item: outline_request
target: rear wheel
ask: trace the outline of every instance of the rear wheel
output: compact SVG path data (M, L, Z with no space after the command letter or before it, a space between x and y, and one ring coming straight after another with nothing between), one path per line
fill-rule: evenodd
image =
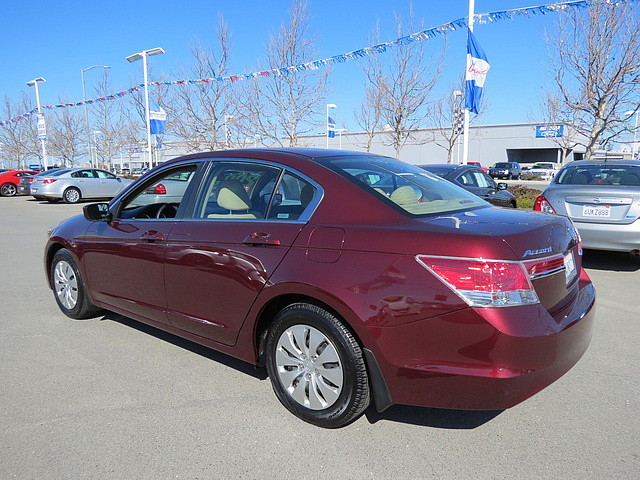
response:
M67 203L75 203L79 202L81 198L81 194L79 190L78 189L74 187L70 187L65 190L63 194L63 200Z
M278 313L266 338L266 366L275 393L280 401L291 413L312 424L326 428L337 428L355 420L366 408L370 402L369 382L361 348L349 330L334 316L322 308L306 303L296 303Z
M65 249L61 249L55 255L52 261L50 277L55 299L61 311L70 318L81 319L93 317L100 309L93 305L87 297L85 287L76 264L72 256L69 251Z
M17 190L16 186L12 183L9 182L4 184L0 187L0 195L3 196L7 197L8 196L12 196L16 195L17 191Z

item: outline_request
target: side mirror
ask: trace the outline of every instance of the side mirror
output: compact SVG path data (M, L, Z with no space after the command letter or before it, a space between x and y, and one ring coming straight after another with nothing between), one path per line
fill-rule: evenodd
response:
M112 215L109 209L109 203L96 203L83 206L83 212L84 218L90 221L95 222L108 222L112 220Z
M498 190L506 190L508 188L508 184L503 182L497 184Z

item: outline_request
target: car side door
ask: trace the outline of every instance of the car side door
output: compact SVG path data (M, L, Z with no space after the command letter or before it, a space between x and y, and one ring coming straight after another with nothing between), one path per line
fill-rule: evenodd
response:
M95 174L98 179L96 183L97 196L105 198L111 198L118 194L125 186L125 184L122 179L111 173L103 170L95 170Z
M305 224L312 210L319 200L319 187L309 180L282 167L261 162L241 161L212 161L191 216L178 222L170 234L165 257L165 276L168 318L173 326L199 336L228 345L234 345L247 314L256 298L286 254Z
M164 276L164 257L169 235L183 214L191 194L191 188L200 172L198 163L186 163L161 170L131 191L110 207L112 218L109 222L95 222L89 228L83 242L81 263L86 273L90 288L95 300L115 311L167 324ZM189 186L180 198L174 196L169 203L161 194L152 193L164 179L181 172L187 174Z

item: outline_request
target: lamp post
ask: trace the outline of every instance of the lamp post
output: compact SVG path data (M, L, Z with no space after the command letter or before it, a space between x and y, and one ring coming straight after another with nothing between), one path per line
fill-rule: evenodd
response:
M110 69L110 66L102 65L95 65L81 70L82 90L83 96L83 100L85 115L85 126L88 146L90 151L90 135L88 111L88 107L86 103L86 94L84 73L92 69L97 68ZM91 156L91 151L90 153L90 162L93 167L93 164Z
M93 136L93 147L95 154L95 162L92 163L92 166L100 168L99 167L99 158L98 153L97 136L98 134L102 134L104 132L97 130L96 130L92 132Z
M625 115L630 115L635 114L635 122L633 138L632 155L632 156L635 160L636 157L637 151L637 142L636 144L637 139L638 119L638 115L640 111L640 110L636 109L635 111L631 111L625 112Z
M38 116L38 137L41 142L42 157L42 161L40 164L41 169L47 170L46 145L46 126L43 115L41 112L41 106L39 94L38 83L42 83L47 81L43 77L38 77L25 83L29 86L35 86L36 97Z
M148 78L147 57L153 55L164 54L165 52L162 48L158 47L157 48L141 51L125 58L131 63L136 61L142 59L143 63L144 86L145 96L145 112L146 126L147 140L148 162L148 167L153 168L152 161L151 138L149 110Z
M460 165L460 148L455 149L458 143L458 138L462 132L460 132L460 121L464 122L464 119L460 117L463 115L460 99L463 95L463 92L459 90L455 90L453 93L453 109L454 117L452 126L453 132L452 131L454 143L453 146L456 151L456 163Z
M462 164L468 164L469 139L469 133L470 113L468 108L464 108L463 145L463 157ZM475 0L469 0L468 19L467 21L469 30L472 34L474 30L475 8ZM468 72L471 62L469 53L466 57L466 68L465 72Z
M233 115L225 115L224 117L225 137L225 144L227 149L230 148L230 139L229 122L233 119Z
M326 147L328 150L329 146L329 110L337 108L337 104L326 104Z

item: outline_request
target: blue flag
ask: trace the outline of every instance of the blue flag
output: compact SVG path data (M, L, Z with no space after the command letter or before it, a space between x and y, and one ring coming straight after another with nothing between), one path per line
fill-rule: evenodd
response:
M163 133L166 125L166 119L167 115L164 109L152 100L150 100L149 120L150 124L150 132L157 135Z
M336 125L334 120L330 117L328 117L328 123L327 121L328 129L328 137L330 138L334 138L335 136L335 127Z
M465 78L466 82L465 89L465 108L472 112L477 114L487 73L490 67L484 52L473 34L469 29L468 33L467 52L467 68Z

